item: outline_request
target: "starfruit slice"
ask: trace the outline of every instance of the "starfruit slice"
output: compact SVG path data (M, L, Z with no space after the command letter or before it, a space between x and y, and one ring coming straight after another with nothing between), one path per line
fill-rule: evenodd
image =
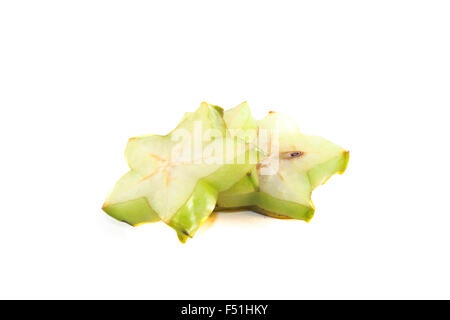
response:
M249 149L243 141L234 140L228 136L221 108L203 102L195 112L186 114L177 128L166 136L150 135L129 139L125 154L131 170L121 178L107 197L102 209L111 216L134 226L144 223L153 222L161 220L176 230L180 241L184 242L188 237L192 237L201 225L214 210L219 192L225 191L242 179L255 165L255 151Z
M349 157L349 152L321 137L305 135L300 132L295 122L289 117L280 113L270 112L268 116L257 122L258 132L253 142L265 151L263 159L242 179L229 189L219 194L216 211L243 209L248 209L277 218L291 218L309 221L312 217L315 210L311 198L311 191L337 173L343 173L346 169ZM228 127L236 127L238 123L242 123L242 118L236 117L236 110L227 110L224 115Z

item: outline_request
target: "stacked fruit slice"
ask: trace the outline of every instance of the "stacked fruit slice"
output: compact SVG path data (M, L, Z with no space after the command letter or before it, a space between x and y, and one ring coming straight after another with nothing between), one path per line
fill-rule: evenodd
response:
M310 198L312 190L335 173L343 173L347 165L349 153L338 146L322 138L301 134L293 120L284 115L272 112L264 119L255 121L246 102L225 112L217 106L203 103L195 112L187 113L177 127L166 136L150 135L130 139L125 152L130 171L119 180L104 202L103 210L111 216L134 226L144 223L161 220L176 230L180 241L185 242L188 237L192 237L204 221L215 211L247 209L278 218L291 218L309 221L314 213L314 208Z
M219 194L216 210L244 208L275 217L282 218L291 218L309 221L313 217L314 207L311 201L311 191L336 173L344 173L349 157L349 152L334 144L320 137L301 134L295 122L287 116L279 113L270 112L268 116L254 124L257 134L253 139L258 141L258 147L265 151L263 157L251 172L228 190ZM227 124L230 128L235 126L234 122L240 121L232 117L227 117L227 111L224 118L228 120Z

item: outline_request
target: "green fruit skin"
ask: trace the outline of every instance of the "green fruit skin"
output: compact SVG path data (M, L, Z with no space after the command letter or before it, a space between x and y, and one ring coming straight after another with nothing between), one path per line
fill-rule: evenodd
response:
M264 192L260 192L255 184L255 173L251 172L234 186L224 192L220 193L215 211L224 211L240 209L248 209L270 216L278 218L286 218L310 221L314 214L315 209L312 203L308 206L284 200L278 199ZM312 189L311 191L319 185L327 181L328 178L337 173L343 173L346 169L349 159L349 152L344 150L340 156L318 165L308 171L308 175Z
M107 205L102 208L107 214L116 219L134 226L144 223L149 223L159 221L160 219L156 212L155 212L148 203L148 201L144 198L137 199L111 205Z
M168 225L175 229L177 232L187 236L192 237L200 226L209 216L214 211L218 193L216 189L204 181L199 181L196 186L191 196L185 205L183 205L171 219L168 223Z
M308 175L312 188L314 189L318 186L325 183L330 177L337 173L342 174L344 173L347 167L349 159L349 151L344 151L341 156L318 165L308 171Z
M181 232L177 232L177 236L179 241L184 244L185 242L186 244L186 242L189 237Z
M192 194L188 200L177 212L167 224L177 231L179 240L183 243L187 241L187 237L192 237L199 227L214 210L217 198L218 192L215 188L204 181L199 181L196 186ZM133 226L137 226L141 224L161 221L156 212L152 209L145 198L138 199L103 207L104 211L115 219L129 224Z
M188 239L186 237L193 237L196 232L203 223L210 215L214 211L218 197L218 193L227 189L233 185L233 181L238 181L243 178L246 174L255 165L245 164L231 165L225 165L217 171L207 177L200 179L193 193L185 205L183 205L171 219L168 224L177 231L179 240L183 243Z
M309 207L293 202L277 199L266 193L262 192L252 192L250 193L220 197L220 202L219 200L215 211L226 211L242 209L242 210L247 209L269 216L282 219L295 219L309 221L312 219L315 210L313 206Z

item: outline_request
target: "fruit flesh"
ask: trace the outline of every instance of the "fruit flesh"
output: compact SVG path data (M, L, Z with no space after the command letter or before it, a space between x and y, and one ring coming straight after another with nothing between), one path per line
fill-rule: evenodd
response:
M220 108L203 102L196 112L186 114L177 128L166 136L150 135L130 139L125 152L130 171L120 179L108 196L103 207L104 211L115 218L133 225L161 220L176 230L180 240L185 241L187 236L192 237L199 227L212 212L216 204L218 193L229 188L238 181L254 166L248 162L234 164L234 158L241 155L236 155L232 149L222 147L230 143ZM242 150L244 157L253 152L239 146L237 150ZM195 152L200 138L200 152ZM194 141L185 141L186 136L192 137ZM232 142L236 145L242 145L242 142Z
M134 226L144 223L162 221L176 230L180 242L184 242L193 235L213 211L248 209L277 218L311 220L315 210L311 200L311 191L336 173L344 173L348 162L349 152L323 138L301 134L293 120L282 114L272 112L262 120L256 122L251 114L248 104L244 103L225 112L219 107L203 102L196 112L186 112L178 127L166 136L148 135L129 139L125 154L130 170L119 180L104 202L103 210L113 217ZM275 148L260 145L263 140L279 142Z
M312 217L315 210L311 200L311 192L319 185L323 183L334 174L344 172L348 163L349 153L340 147L320 137L305 135L301 134L295 122L283 114L271 112L267 117L257 123L260 141L263 132L271 138L278 140L278 149L273 152L268 148L264 158L253 170L234 186L228 190L219 194L216 211L225 211L239 208L248 209L278 218L291 218L309 221ZM262 172L272 166L273 172L269 174ZM227 110L223 118L227 119ZM234 125L227 123L227 127Z

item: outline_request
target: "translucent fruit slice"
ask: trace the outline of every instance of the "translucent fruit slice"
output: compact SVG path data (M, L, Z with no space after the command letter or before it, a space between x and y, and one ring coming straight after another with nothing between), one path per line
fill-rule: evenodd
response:
M228 189L243 177L254 166L247 161L236 163L237 158L251 159L249 150L238 141L233 141L228 137L221 109L203 102L198 110L192 113L187 113L175 130L165 136L149 135L130 139L125 152L127 162L131 170L120 179L108 196L102 209L113 217L133 225L161 220L176 230L182 242L193 235L215 208L218 193Z
M349 157L349 152L334 144L320 137L301 134L295 122L287 116L279 113L272 112L265 118L257 122L259 146L266 150L265 156L257 166L241 180L228 190L219 194L216 211L245 208L278 218L294 218L309 221L312 217L315 210L311 200L311 191L336 173L344 173ZM262 141L271 142L268 147L260 145ZM223 118L227 119L227 110ZM274 146L279 148L270 148Z

